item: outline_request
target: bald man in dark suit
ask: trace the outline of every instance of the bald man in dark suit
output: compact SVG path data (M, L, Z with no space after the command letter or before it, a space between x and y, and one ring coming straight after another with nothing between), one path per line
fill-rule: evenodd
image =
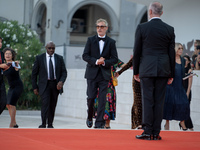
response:
M137 139L154 140L162 140L159 134L161 129L161 123L163 115L163 108L165 96L166 87L167 83L171 84L173 80L175 69L175 51L174 47L175 43L175 39L174 28L167 24L162 21L160 17L163 13L163 7L161 3L157 2L154 2L150 4L148 12L149 18L149 22L138 25L135 36L134 55L133 59L134 77L136 80L141 82L141 86L143 113L142 124L144 131L141 135L136 136Z
M46 53L36 56L36 57L32 71L32 85L34 90L34 94L38 95L38 93L41 97L42 104L41 109L41 114L42 124L38 127L41 128L46 128L46 124L48 124L47 128L53 128L53 123L58 96L58 94L63 92L63 85L66 79L67 75L67 70L66 70L64 62L63 57L55 53L55 44L52 42L50 42L46 44ZM37 84L37 79L39 76L39 80Z

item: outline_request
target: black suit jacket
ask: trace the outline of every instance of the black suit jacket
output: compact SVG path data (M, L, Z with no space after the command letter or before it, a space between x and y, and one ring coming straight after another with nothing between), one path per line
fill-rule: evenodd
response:
M174 28L165 23L160 19L152 19L151 21L138 25L135 36L134 55L133 59L134 75L135 75L139 74L140 78L145 77L174 77L175 65L175 41Z
M182 72L182 78L186 77L185 76L185 59L183 57L179 57L181 58L181 62Z
M105 80L110 80L111 74L111 66L118 62L118 56L115 43L115 40L112 39L107 36L105 37L105 41L102 53L100 56L99 41L97 35L94 36L90 37L89 37L86 44L84 51L82 56L83 60L87 62L87 65L85 74L85 78L88 79L95 79L95 78L97 75L99 69L101 69L101 71ZM96 62L100 57L104 57L105 59L105 66L101 65L97 65L95 64Z
M36 56L36 57L32 71L32 85L33 89L39 89L39 94L42 95L46 88L48 80L48 74L46 58L46 53L43 53L43 54ZM65 67L64 61L62 56L59 55L54 53L55 64L55 68L56 78L57 84L60 81L65 82L67 75L67 71ZM37 78L39 74L39 78L38 83L37 85ZM64 90L60 90L60 93L64 92L62 91Z

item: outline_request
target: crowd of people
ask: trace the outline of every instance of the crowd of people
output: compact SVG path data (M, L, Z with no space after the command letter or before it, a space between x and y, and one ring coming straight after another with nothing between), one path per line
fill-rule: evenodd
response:
M183 53L183 47L181 43L175 43L175 36L173 27L163 22L160 17L163 13L163 5L158 2L152 2L149 7L148 12L149 21L143 24L139 24L136 30L133 56L125 65L118 57L115 41L106 34L108 29L108 22L104 19L97 19L96 26L97 35L89 37L85 46L82 57L87 63L85 74L87 81L87 107L88 105L86 124L90 129L93 125L93 118L95 118L94 128L107 129L111 129L110 120L115 120L116 114L116 91L113 82L113 78L118 76L128 69L133 66L133 78L132 83L134 98L131 114L132 122L132 129L142 129L145 131L140 135L135 136L137 139L152 140L161 140L160 132L162 119L167 120L164 127L165 131L170 129L170 120L175 120L179 121L180 130L193 130L193 124L190 115L190 110L192 79L191 73L195 69L200 71L200 40L194 41L194 53L191 60L190 56L186 55L182 57ZM41 118L42 122L39 128L53 128L54 115L59 93L63 93L63 85L67 77L67 71L62 56L55 53L55 44L51 41L46 44L46 53L36 56L32 71L32 81L33 91L35 95L40 95L41 99ZM10 48L6 48L1 52L0 59L0 67L1 71L0 78L0 115L7 106L11 120L9 128L19 128L15 118L16 114L16 103L23 91L23 84L20 78L19 71L21 68L19 62L15 60L16 52ZM3 75L8 79L9 89L6 95L5 85L3 79ZM2 39L0 36L0 49L2 46ZM121 68L118 72L116 68Z
M41 116L42 124L38 128L54 128L53 123L58 96L59 93L63 93L63 85L65 81L67 76L67 72L64 61L62 56L55 54L55 44L51 41L46 44L46 53L36 56L36 58L32 70L32 83L33 91L35 95L40 95L41 99ZM20 78L19 70L21 69L19 62L15 60L16 52L11 48L6 47L1 53L0 58L0 67L1 71L0 78L0 115L7 106L9 112L11 120L9 127L12 128L17 128L20 126L16 122L16 105L19 98L23 91L23 84ZM7 78L9 86L9 89L6 95L5 85L3 78L3 74ZM2 39L0 36L0 49L2 46Z

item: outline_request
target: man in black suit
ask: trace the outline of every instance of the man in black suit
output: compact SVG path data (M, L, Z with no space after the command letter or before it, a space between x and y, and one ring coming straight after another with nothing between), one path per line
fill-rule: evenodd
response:
M6 91L4 82L3 77L3 71L0 67L0 115L6 107L7 102L6 95ZM0 64L4 63L4 55L2 51L0 51ZM2 37L0 37L0 50L2 47Z
M94 128L104 128L105 124L105 121L103 117L104 115L106 99L106 95L107 91L108 83L110 79L111 75L111 66L117 63L118 59L117 50L116 51L115 41L107 36L106 32L108 29L108 24L106 20L102 19L98 19L96 22L97 35L88 38L84 51L82 56L83 60L87 62L86 72L85 73L85 77L87 80L87 97L88 115L86 123L89 128L91 128L93 124L92 117L93 119L93 113L94 101L97 95L98 90L99 88L99 95L98 104L97 115Z
M58 94L63 92L63 85L66 79L67 75L67 71L65 67L64 61L62 56L59 55L54 53L55 51L55 44L52 42L50 42L46 44L46 53L36 56L36 58L32 71L32 85L34 90L34 94L38 95L38 93L41 97L42 104L41 109L42 126L41 124L38 128L46 128L46 123L48 123L48 128L53 128L53 123L56 105L57 104ZM37 85L37 78L39 75L39 80Z
M167 83L171 84L173 80L175 67L175 51L174 47L175 45L175 41L174 28L163 22L160 17L163 13L163 6L158 2L154 2L150 4L148 12L149 18L149 22L138 25L135 36L134 55L133 59L134 77L136 80L141 82L142 103L143 107L143 127L144 131L141 135L137 135L136 138L139 139L152 140L150 139L158 140L162 140L159 134L161 129L161 124L163 111L163 107L165 96L166 87Z

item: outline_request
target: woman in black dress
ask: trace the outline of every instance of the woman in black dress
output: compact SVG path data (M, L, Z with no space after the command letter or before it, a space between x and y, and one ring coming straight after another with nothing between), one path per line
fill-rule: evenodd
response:
M191 77L185 80L183 80L183 85L185 89L187 97L189 101L190 104L191 100L191 90L193 77ZM185 73L186 75L192 72L191 65L191 60L189 56L188 55L184 55L183 58L184 58L186 63L185 64ZM193 124L190 116L186 121L185 119L185 124L186 128L187 128L192 131L193 131Z
M13 128L18 128L18 126L16 122L15 115L16 117L16 105L17 101L22 93L23 89L23 84L20 78L19 73L20 66L19 66L18 62L14 62L16 54L14 50L10 48L6 48L3 50L4 54L6 63L5 64L1 64L1 68L5 69L4 70L3 73L7 78L9 86L9 89L7 95L7 103L6 108L7 106L11 119L10 126L9 126L10 128L15 127Z

